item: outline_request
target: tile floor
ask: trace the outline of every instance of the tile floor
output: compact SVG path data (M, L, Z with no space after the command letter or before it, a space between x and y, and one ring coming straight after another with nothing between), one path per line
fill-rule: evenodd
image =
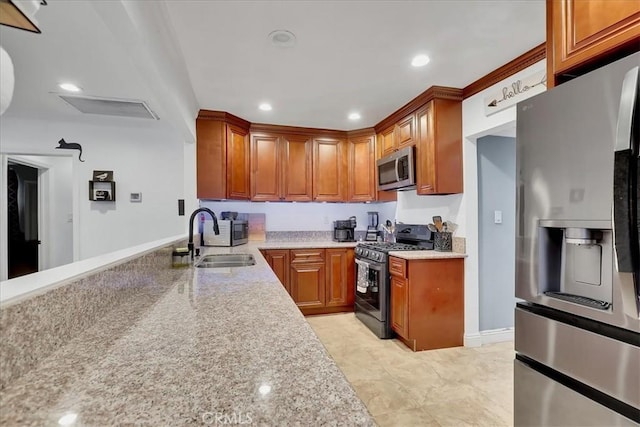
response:
M365 404L380 426L443 426L513 426L513 363L514 357L513 342L498 343L476 348L462 347L413 353L398 340L379 340L352 313L307 317L309 323Z

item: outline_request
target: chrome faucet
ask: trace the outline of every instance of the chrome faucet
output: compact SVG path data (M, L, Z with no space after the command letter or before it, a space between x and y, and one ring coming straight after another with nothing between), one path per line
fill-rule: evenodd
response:
M209 210L211 209L201 207L195 210L191 215L189 222L189 236L188 249L191 255L191 259L195 258L194 257L193 229L193 223L196 216L199 212L208 212L211 216L213 220L213 230L216 235L219 235L219 229L217 219L213 211Z

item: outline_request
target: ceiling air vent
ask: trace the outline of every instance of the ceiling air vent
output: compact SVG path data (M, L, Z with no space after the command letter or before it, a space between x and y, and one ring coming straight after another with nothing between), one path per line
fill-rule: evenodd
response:
M144 101L136 100L103 98L99 97L60 95L59 95L59 97L82 113L91 114L109 115L114 116L139 118L154 119L158 120L158 117L151 110Z

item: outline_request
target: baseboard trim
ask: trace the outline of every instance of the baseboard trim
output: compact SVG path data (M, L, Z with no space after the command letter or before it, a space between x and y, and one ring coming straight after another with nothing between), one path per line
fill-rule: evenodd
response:
M480 331L479 336L480 334L482 345L502 342L513 341L514 339L514 326L509 328L504 328L492 330Z
M472 334L465 334L463 340L463 345L466 347L480 347L482 344L482 337L480 333L474 333Z

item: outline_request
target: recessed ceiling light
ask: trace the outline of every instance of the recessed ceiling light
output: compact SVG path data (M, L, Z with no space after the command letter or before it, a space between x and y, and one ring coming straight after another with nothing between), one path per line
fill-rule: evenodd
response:
M348 118L351 120L358 120L362 117L361 116L359 113L355 112L348 114Z
M76 85L72 83L62 83L58 86L62 89L69 92L81 92L82 90L81 88Z
M296 41L296 37L291 31L285 30L274 30L267 36L273 45L280 47L291 47L295 45Z
M411 64L415 67L421 67L426 65L430 62L430 58L426 55L420 54L422 55L416 55L412 60Z
M259 109L263 111L270 111L272 110L272 106L270 104L266 103L263 103L259 105Z

